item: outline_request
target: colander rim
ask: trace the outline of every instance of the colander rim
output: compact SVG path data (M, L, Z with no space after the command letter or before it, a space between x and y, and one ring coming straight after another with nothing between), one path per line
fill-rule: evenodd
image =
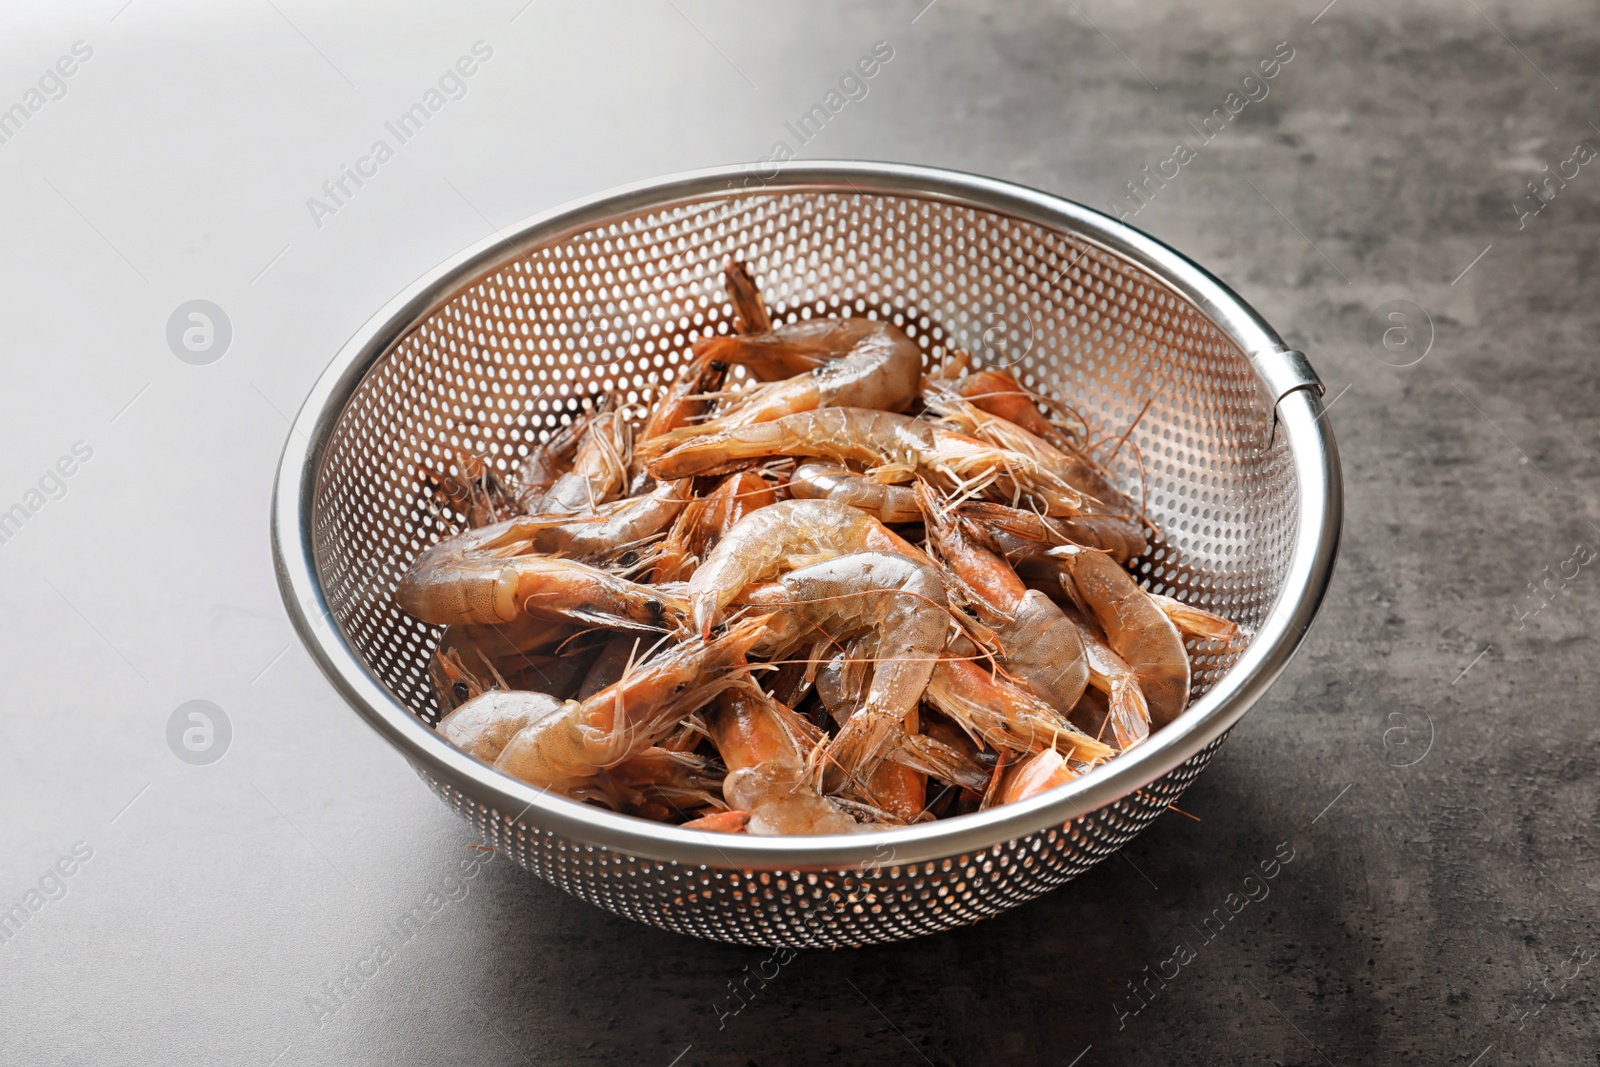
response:
M314 385L291 426L275 479L271 513L273 554L280 590L297 635L343 699L411 762L432 778L473 798L495 815L631 857L737 870L877 870L980 853L998 844L1062 826L1142 788L1191 758L1229 730L1284 670L1316 616L1331 577L1342 525L1343 496L1337 448L1320 401L1321 388L1301 353L1289 349L1259 314L1212 274L1157 239L1084 205L1009 182L928 166L850 161L725 165L655 178L577 199L521 221L473 244L422 275L369 319L339 350ZM1145 743L1057 791L985 812L913 826L828 837L756 837L685 830L580 804L507 777L451 746L417 718L367 667L335 625L315 563L311 521L319 464L314 462L363 378L411 328L489 271L536 245L586 230L606 220L695 201L796 191L909 197L969 207L1059 230L1139 265L1196 306L1249 357L1268 396L1277 395L1277 433L1285 433L1299 488L1296 534L1281 592L1250 647L1207 694Z

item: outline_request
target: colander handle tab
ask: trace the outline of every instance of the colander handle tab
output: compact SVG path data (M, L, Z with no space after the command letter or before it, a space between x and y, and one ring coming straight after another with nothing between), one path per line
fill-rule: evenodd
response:
M1253 363L1263 378L1268 392L1273 398L1274 415L1278 405L1291 393L1304 388L1314 389L1319 397L1325 395L1325 387L1303 352L1291 349L1280 349L1255 356Z

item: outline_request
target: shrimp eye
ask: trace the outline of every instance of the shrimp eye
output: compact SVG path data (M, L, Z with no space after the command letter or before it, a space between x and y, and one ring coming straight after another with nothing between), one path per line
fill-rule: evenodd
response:
M714 360L709 363L709 368L716 373L723 373L727 371L728 367L726 362L719 360Z
M463 701L467 700L470 694L469 686L463 681L456 681L453 686L453 692L458 699Z
M635 550L628 550L619 557L619 563L624 566L630 566L638 562L639 556Z

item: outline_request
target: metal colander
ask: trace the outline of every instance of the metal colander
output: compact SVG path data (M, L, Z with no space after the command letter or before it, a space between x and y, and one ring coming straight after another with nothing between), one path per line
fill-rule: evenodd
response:
M1175 251L1080 205L997 181L913 166L830 163L713 170L661 179L584 200L519 224L442 264L376 315L340 351L300 411L283 456L274 499L274 546L282 591L300 636L339 691L490 844L551 883L615 913L686 934L753 945L840 946L895 940L967 924L1033 898L1094 866L1148 826L1203 770L1231 727L1285 667L1319 606L1337 550L1342 498L1337 456L1310 365L1227 288ZM965 817L847 837L765 838L692 832L583 806L503 776L433 734L439 712L425 669L440 631L406 616L392 599L400 576L421 550L458 528L427 501L418 468L448 469L457 450L483 456L503 472L596 394L609 393L641 412L679 368L693 339L732 328L719 270L730 255L751 262L777 322L841 314L891 319L934 361L959 346L1080 410L1101 435L1099 451L1123 486L1143 498L1162 535L1132 568L1141 583L1234 619L1248 637L1233 647L1193 646L1195 703L1185 715L1129 754L1046 796Z

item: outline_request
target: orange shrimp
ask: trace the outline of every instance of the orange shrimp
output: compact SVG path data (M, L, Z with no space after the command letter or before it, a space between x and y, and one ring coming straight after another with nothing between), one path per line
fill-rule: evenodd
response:
M747 831L755 835L839 833L852 833L858 829L856 821L807 781L806 756L814 742L809 725L791 710L749 684L734 687L720 695L707 720L711 736L728 768L722 794L733 809L748 812Z
M788 484L791 495L798 499L827 499L857 507L887 523L912 523L921 520L913 489L909 486L880 483L839 465L819 462L806 462L797 467Z
M742 471L728 476L705 498L706 504L699 531L698 551L703 556L743 518L752 512L775 503L777 499L776 491L764 478L752 471Z
M1007 804L1030 798L1066 784L1080 776L1084 768L1080 765L1075 765L1052 749L1048 749L1030 756L1006 769L997 798L998 804Z
M867 513L843 504L818 500L780 501L745 515L726 533L690 578L688 587L694 628L704 637L722 611L749 585L810 561L856 552L877 551L900 553L925 562L927 557Z
M1147 704L1151 722L1158 727L1172 722L1188 704L1191 676L1189 659L1181 637L1171 620L1126 571L1106 554L1065 545L1047 553L1061 564L1059 575L1064 592L1098 622L1111 649L1128 662Z
M1113 750L1080 731L1059 710L1004 678L987 670L976 656L976 647L964 638L957 638L938 662L925 689L925 699L975 740L997 751L1035 752L1052 747L1092 762L1109 757Z
M747 264L729 257L724 269L724 283L735 312L735 328L737 333L748 335L769 334L773 329L773 323L758 285Z
M1198 638L1230 644L1239 639L1242 631L1238 625L1230 620L1165 595L1149 593L1150 598L1174 624L1181 633Z
M766 383L744 390L731 399L726 411L698 426L685 426L649 441L646 448L653 456L691 439L825 407L858 407L901 412L919 395L922 359L919 347L897 328L880 320L852 319L805 320L759 335L710 337L695 343L695 355L747 366Z
M1147 543L1143 527L1137 523L1116 516L1085 513L1074 517L1048 518L1035 512L988 501L966 501L958 505L958 512L980 527L991 527L1045 548L1071 544L1108 551L1118 562L1124 564L1147 551Z
M792 570L772 585L747 591L745 599L762 609L777 608L787 625L774 625L759 647L767 654L779 657L819 631L837 639L859 637L858 645L874 665L864 701L827 746L825 777L831 792L848 784L864 784L893 749L923 693L945 641L951 622L943 583L930 563L886 552L857 552Z
M558 710L531 721L511 739L495 762L495 768L534 785L564 792L582 784L601 770L612 767L646 750L672 730L683 716L705 704L741 678L745 652L764 634L766 619L754 618L741 621L711 643L695 639L677 646L632 669L620 681L582 701L568 701Z
M683 605L663 589L643 586L579 562L536 555L514 555L520 546L493 544L506 533L501 527L489 527L442 540L418 556L401 580L395 597L400 606L421 621L441 624L508 623L528 615L626 627L663 628L681 614Z
M752 816L750 812L733 810L727 810L712 813L681 824L681 828L705 832L738 833L745 832Z
M642 474L647 443L663 435L689 425L708 408L707 395L719 389L727 369L727 364L708 355L694 358L680 369L671 384L663 388L635 442L635 452L631 465L634 475Z
M1048 596L1027 588L1008 561L969 537L965 522L941 505L926 483L919 483L916 494L925 518L929 543L978 613L980 620L995 631L1006 670L1026 689L1064 714L1075 705L1087 684L1089 668L1078 632Z
M919 473L972 493L990 486L1009 497L1027 493L1037 498L1051 515L1080 513L1086 498L1036 459L944 428L928 421L887 412L846 407L834 407L799 413L757 424L697 436L651 462L648 470L657 478L674 478L739 469L752 459L780 455L821 458L907 475Z

